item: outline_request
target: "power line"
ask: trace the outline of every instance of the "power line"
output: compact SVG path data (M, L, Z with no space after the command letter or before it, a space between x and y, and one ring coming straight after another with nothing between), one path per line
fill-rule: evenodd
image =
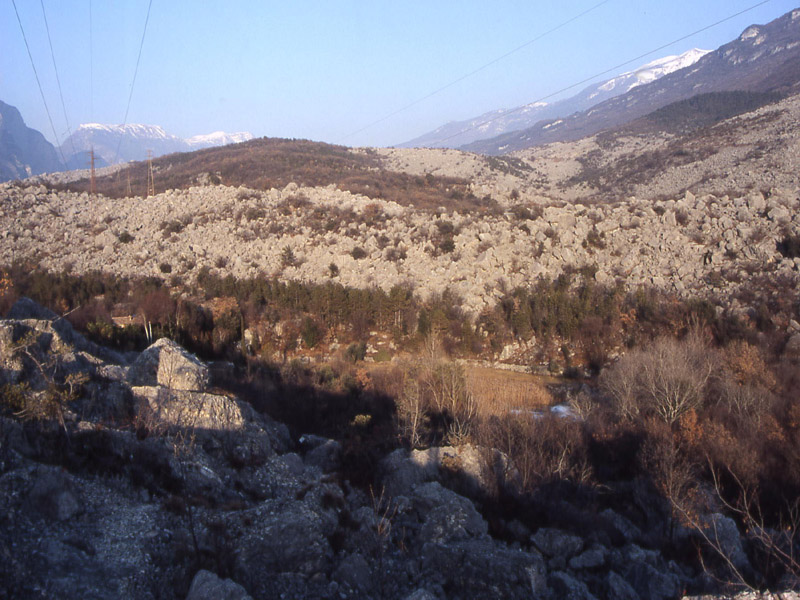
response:
M136 79L138 71L144 43L152 4L152 0L149 0L147 12L143 31L132 81L128 100L119 140L115 155L114 164L116 163L119 157L119 153L124 133L124 128L127 123L129 111L134 89Z
M55 128L53 122L45 97L43 90L30 49L18 11L15 0L12 0L12 4L14 8L16 16L22 35L31 64L40 93L48 118L53 134L58 145L58 151L61 156L62 162L66 167L66 162L63 155L59 138Z
M94 121L93 89L93 31L92 0L89 0L89 46L90 68L90 87L89 91L90 111L90 118L93 123Z
M568 25L612 0L604 0L580 13L524 43L496 58L463 75L452 81L436 89L422 97L409 103L389 114L368 124L361 128L345 136L341 141L344 141L362 132L395 116L470 77L503 60L513 54L529 46L534 43Z
M536 99L533 103L540 102L612 72L618 72L621 68L662 50L670 46L687 39L748 12L771 1L772 0L763 0L751 6L674 40L617 65L556 91ZM453 138L493 122L499 119L523 110L529 103L503 113L468 127L447 137L437 140L433 144L438 145Z
M56 62L55 56L44 4L44 0L40 0L44 21L48 39L52 61L55 73L60 100L65 120L73 155L76 154L74 143L65 105L64 99ZM64 167L67 167L66 162Z

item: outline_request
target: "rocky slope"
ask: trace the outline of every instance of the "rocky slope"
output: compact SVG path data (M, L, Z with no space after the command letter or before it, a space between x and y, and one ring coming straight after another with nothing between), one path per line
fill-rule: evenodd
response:
M264 274L308 281L326 281L332 277L330 264L338 266L337 282L357 287L411 284L424 297L449 287L463 298L464 308L472 315L493 304L504 290L545 276L554 277L566 269L597 265L596 281L611 284L618 280L633 289L650 285L683 295L721 295L731 299L756 271L795 276L797 260L781 256L776 245L788 231L800 232L797 192L773 188L766 197L757 191L734 196L687 195L663 201L637 200L591 206L572 204L482 216L453 212L432 216L393 203L376 201L331 188L288 188L263 192L219 186L197 187L123 202L81 194L49 191L43 187L22 188L8 183L0 189L0 251L8 260L32 258L44 267L82 272L98 269L133 275L176 275L191 281L203 266L240 277Z
M55 315L23 298L0 323L0 380L3 384L0 459L0 586L8 598L277 598L554 598L677 598L685 588L703 589L715 584L689 566L668 559L656 548L647 513L627 516L603 507L581 508L562 501L550 526L530 530L520 522L494 522L493 529L506 531L506 542L491 536L479 503L442 485L444 480L468 482L474 498L499 485L512 497L516 485L513 465L504 464L501 455L469 446L392 453L383 460L372 496L342 479L341 444L313 436L292 437L286 427L257 412L240 399L215 388L207 366L169 340L161 340L140 354L120 355L91 344ZM707 534L725 546L740 569L747 567L740 536L732 520L714 514Z
M750 189L765 190L771 187L794 189L800 185L797 174L800 170L800 96L795 95L721 121L703 124L701 110L691 106L675 107L676 121L688 123L684 128L667 127L653 114L630 124L573 142L553 143L500 157L487 157L450 150L379 150L386 168L419 175L427 173L455 177L470 177L475 195L489 195L506 203L515 190L521 201L545 204L548 200L596 202L621 201L631 196L646 199L682 196L687 190L697 195L708 193L721 195Z

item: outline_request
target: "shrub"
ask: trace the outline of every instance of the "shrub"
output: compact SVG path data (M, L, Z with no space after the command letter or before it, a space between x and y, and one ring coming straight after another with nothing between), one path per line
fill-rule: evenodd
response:
M463 366L453 362L441 359L430 360L427 356L420 379L430 402L429 409L433 417L445 424L445 436L449 443L462 443L468 438L477 415L477 407L473 396L468 387Z
M18 384L6 384L0 388L0 409L8 415L23 412L30 400L32 393L27 383L22 383Z
M293 251L290 246L285 246L281 252L281 265L284 267L289 267L297 265L297 260Z
M160 271L165 274L168 274L172 272L172 268L170 264L165 262L164 263L160 263L159 268Z
M384 348L379 348L376 353L374 357L375 362L387 362L391 361L392 355L388 349Z
M345 354L348 359L354 363L358 362L360 360L364 360L366 353L367 346L365 342L358 342L350 345L346 350Z
M175 220L165 221L160 224L160 227L165 237L168 235L180 233L184 229L184 225L181 221Z
M379 203L370 203L364 207L361 215L364 222L369 225L374 225L385 220L385 216Z
M244 213L244 217L249 221L253 221L266 218L267 214L265 209L258 207L248 207Z
M328 267L329 275L332 279L333 278L338 276L340 271L338 266L335 263L331 262Z
M368 254L364 248L357 246L351 251L351 255L355 260L359 260L365 258Z
M481 444L496 448L505 453L518 470L523 489L531 491L537 486L551 481L566 480L576 482L586 482L591 475L587 447L580 422L548 414L536 419L533 415L507 415L499 417L492 417L481 424L480 431Z
M302 321L300 333L302 339L306 347L313 348L322 340L323 334L322 328L319 325L313 318L307 316Z
M719 368L717 356L701 339L699 335L692 333L683 341L662 337L644 349L631 352L620 359L616 365L602 375L601 384L620 415L628 417L644 414L654 414L670 425L674 423L686 412L700 407L704 400L707 387Z
M584 248L590 247L594 248L603 249L606 245L604 239L606 234L598 232L594 226L588 233L586 238L582 244Z
M128 243L132 242L135 238L128 232L126 231L122 231L118 236L119 241L122 243Z
M436 226L440 234L444 236L449 236L453 234L455 230L455 228L452 222L445 220L439 220L436 222Z
M800 235L785 235L777 244L777 249L785 258L795 258L800 257Z
M392 247L387 249L385 255L385 259L389 261L395 262L406 259L407 255L406 251L397 247Z

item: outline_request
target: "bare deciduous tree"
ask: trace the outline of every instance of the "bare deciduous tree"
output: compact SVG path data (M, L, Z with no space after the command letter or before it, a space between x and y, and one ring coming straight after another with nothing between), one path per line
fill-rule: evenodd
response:
M426 420L425 402L424 395L416 369L408 364L402 371L403 382L401 391L396 400L396 407L399 431L405 436L412 448L419 447L422 442L423 432Z
M477 404L471 392L462 366L446 358L435 336L430 336L425 341L422 358L404 367L403 390L397 401L397 413L400 429L407 437L413 447L422 443L422 436L425 424L430 417L439 418L447 424L445 434L448 441L454 444L463 443L470 435L472 426L477 416Z
M646 348L632 352L623 357L602 378L603 387L622 416L632 418L642 413L655 413L668 424L673 424L685 413L700 406L704 400L708 384L719 369L719 362L715 351L707 345L699 335L692 333L683 340L668 338L659 338Z

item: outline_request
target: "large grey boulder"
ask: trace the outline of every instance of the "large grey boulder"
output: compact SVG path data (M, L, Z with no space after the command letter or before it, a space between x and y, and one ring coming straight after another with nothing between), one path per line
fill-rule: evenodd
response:
M397 449L382 459L379 465L382 483L386 494L393 496L410 495L416 486L430 479L430 474L409 460L409 452L403 449Z
M607 557L607 551L603 546L596 545L578 555L571 558L568 563L570 568L574 570L591 569L599 568L605 564Z
M6 316L7 319L20 320L30 319L39 320L54 320L58 318L58 315L49 309L40 305L28 297L23 297L16 301L9 311Z
M194 577L191 586L187 595L186 600L252 600L244 588L235 582L229 579L222 579L212 572L205 570L200 570Z
M488 525L475 508L471 501L443 487L438 482L430 482L419 486L416 490L412 499L413 506L423 520L419 533L419 541L423 543L427 542L442 543L484 537L488 534Z
M579 553L583 547L583 540L578 537L557 529L551 528L541 528L530 538L536 548L546 556L552 558L561 558L568 559Z
M96 344L88 340L74 329L69 321L35 302L29 298L23 297L18 300L9 311L6 318L11 321L35 331L37 344L45 351L60 354L75 352L86 353L106 361L116 363L123 362L123 358L119 353ZM18 332L15 339L19 339Z
M410 594L406 596L403 600L437 600L436 596L427 590L423 588L419 588Z
M786 344L784 352L788 355L792 357L796 357L800 356L800 333L793 333L789 338Z
M607 597L617 600L639 600L639 596L630 584L614 571L609 571L605 579L605 584Z
M15 384L19 382L23 375L24 364L20 356L15 351L15 324L8 322L0 322L0 385Z
M83 503L76 488L73 484L71 476L58 467L41 466L36 470L31 488L28 494L28 499L37 510L51 520L66 521L83 512Z
M637 592L640 597L656 600L665 600L677 597L681 589L681 582L677 576L661 568L657 568L649 564L640 562L631 564L624 574L625 578Z
M551 574L548 580L549 585L554 593L554 597L560 600L597 600L596 596L591 593L586 584L578 580L565 572L558 571Z
M355 553L345 557L333 573L332 579L342 585L346 588L363 594L369 591L374 585L374 580L372 570L369 564L363 556L359 553Z
M719 513L714 513L704 519L703 525L705 536L714 547L715 551L724 555L738 570L745 570L751 568L747 555L744 549L737 525L734 520Z
M132 365L129 372L129 381L132 386L152 386L159 385L177 391L204 391L208 388L210 379L208 367L196 357L188 352L175 342L166 338L161 338L142 352Z
M305 456L305 463L310 466L314 466L319 467L325 474L339 470L341 466L341 454L342 450L341 445L338 441L314 435L302 435L300 439L301 446L308 449Z
M544 562L538 553L514 550L486 539L482 540L469 540L448 544L427 543L423 546L420 561L426 588L433 589L439 586L447 590L447 598L538 598L547 597L547 580Z
M640 529L633 524L630 520L610 509L606 509L600 513L599 517L609 533L618 540L623 542L628 543L638 540L642 534Z
M241 514L252 524L241 531L237 538L236 566L234 574L240 581L259 573L294 573L310 576L328 569L333 558L333 551L327 539L337 528L337 518L321 508L319 504L307 497L304 502L296 501L279 508L267 502L253 510Z
M134 397L138 402L137 413L141 421L153 430L171 427L181 427L212 430L239 430L245 426L247 409L240 401L226 396L200 392L172 390L159 386L132 387Z
M382 480L387 492L392 495L409 495L416 485L426 481L446 481L462 492L471 496L494 495L498 488L513 494L521 488L519 473L505 455L497 450L467 444L460 446L435 447L423 450L398 450L392 453L381 462Z

